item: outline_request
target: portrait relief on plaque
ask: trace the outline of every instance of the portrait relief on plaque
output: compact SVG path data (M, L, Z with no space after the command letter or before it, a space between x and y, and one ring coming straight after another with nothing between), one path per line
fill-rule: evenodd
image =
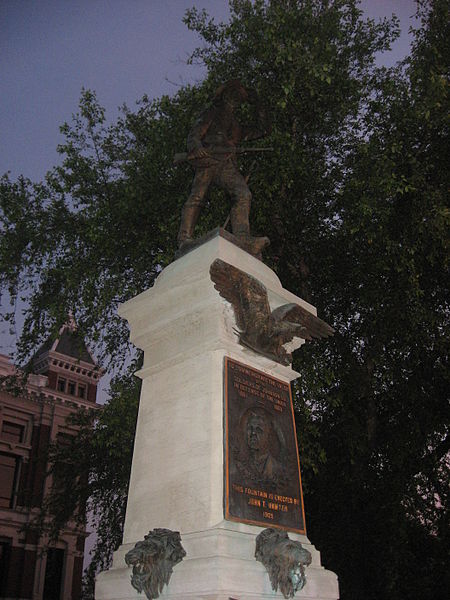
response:
M289 384L229 358L225 358L224 372L225 390L225 514L227 519L265 526L277 527L305 534L305 524L298 453L292 402Z

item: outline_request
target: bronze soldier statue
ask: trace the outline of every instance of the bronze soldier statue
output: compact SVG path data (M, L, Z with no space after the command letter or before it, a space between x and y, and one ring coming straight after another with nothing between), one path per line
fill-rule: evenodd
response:
M252 195L245 179L237 167L236 155L239 150L238 144L243 141L256 139L270 133L271 128L265 112L259 102L256 91L244 87L239 80L232 80L217 88L211 107L204 111L194 125L187 138L187 160L195 167L195 175L190 195L183 208L177 246L181 249L192 242L194 230L210 184L214 184L225 190L232 198L231 218L232 232L245 249L253 254L258 255L269 242L267 237L252 237L250 233L249 216ZM236 109L245 101L255 106L258 122L254 129L240 125L235 115Z

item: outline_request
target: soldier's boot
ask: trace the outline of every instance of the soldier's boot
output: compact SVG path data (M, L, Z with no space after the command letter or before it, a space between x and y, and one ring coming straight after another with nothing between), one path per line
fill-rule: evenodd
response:
M194 198L190 197L186 202L182 209L181 222L177 238L178 246L179 249L188 246L194 242L193 234L195 226L199 216L202 204L200 199L196 197Z
M234 236L236 237L240 246L241 247L250 254L260 259L262 252L266 247L270 245L270 241L268 237L264 236L238 235Z
M259 237L255 237L250 234L249 217L251 195L250 193L232 207L231 214L232 232L239 242L240 246L245 250L256 257L261 258L262 250L270 244L269 238L264 236Z

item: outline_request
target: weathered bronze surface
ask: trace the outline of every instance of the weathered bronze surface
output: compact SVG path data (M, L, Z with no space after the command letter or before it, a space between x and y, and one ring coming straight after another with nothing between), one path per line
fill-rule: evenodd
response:
M304 533L305 529L298 454L290 388L288 384L231 359L225 358L225 509L226 519L282 528Z
M312 557L309 551L303 548L301 543L296 541L290 540L286 532L278 531L272 528L268 528L261 532L256 539L256 543L255 558L265 566L270 578L272 589L276 592L279 588L285 598L290 598L294 597L296 591L301 590L306 585L305 567L311 564Z
M231 222L233 234L246 242L248 251L254 254L259 254L264 246L268 244L268 238L254 238L250 235L249 216L251 200L251 194L246 180L238 169L236 159L236 149L240 142L260 138L270 131L270 124L254 90L247 89L237 80L232 80L220 86L217 90L211 106L202 113L189 134L187 141L187 159L195 169L195 175L190 195L183 208L178 238L179 248L192 243L195 226L204 203L209 186L214 184L225 190L232 197ZM254 107L258 122L256 127L248 127L241 124L236 117L236 110L245 101ZM229 154L223 151L229 147Z
M156 528L144 536L144 540L136 543L135 547L125 555L125 561L128 566L133 566L131 584L139 593L144 592L149 600L158 598L163 589L164 585L168 585L173 571L173 567L183 559L186 553L181 544L181 538L179 533L163 528Z
M217 258L210 267L211 278L221 296L231 303L233 307L239 332L239 339L240 343L284 365L289 365L292 361L292 355L282 346L296 337L308 340L330 336L335 332L329 325L296 303L289 303L271 311L266 288L261 282L243 271Z

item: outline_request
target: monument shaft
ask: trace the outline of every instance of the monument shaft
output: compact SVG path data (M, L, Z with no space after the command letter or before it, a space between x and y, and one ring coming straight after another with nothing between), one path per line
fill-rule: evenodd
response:
M226 239L218 229L217 235L175 261L161 273L152 288L121 306L119 314L129 322L132 342L144 351L143 368L136 374L143 379L123 540L122 546L115 554L112 568L97 578L96 600L120 600L141 598L130 584L130 570L124 562L124 555L153 528L165 528L179 532L186 557L174 567L172 578L160 597L169 599L240 600L282 598L281 592L273 592L268 575L262 564L254 559L256 536L267 526L279 526L289 531L289 537L302 543L312 553L312 565L308 567L307 584L301 593L304 598L335 600L338 596L336 575L321 568L319 555L303 533L304 523L299 484L288 475L298 471L297 454L287 417L292 420L286 403L283 420L277 420L277 411L285 405L290 382L299 375L291 369L239 343L233 307L215 289L210 276L210 265L218 258L252 275L266 287L272 309L290 302L299 303L314 315L316 309L283 288L274 272L263 263ZM233 401L235 407L227 414L224 392L224 362L229 366L242 365L267 378L267 389L271 389L273 380L279 382L279 399L274 391L268 395L274 399L274 406L249 394L241 405L228 394L228 408ZM234 496L225 494L240 479L255 483L247 488L279 495L278 506L287 506L296 499L299 503L286 522L284 508L272 522L240 516L229 500L240 496L247 511L251 494L234 490ZM285 495L266 489L271 478L285 488ZM239 422L245 429L245 440L237 438ZM241 453L227 454L238 441ZM287 454L291 454L287 469L283 466ZM303 343L296 337L290 346ZM227 380L237 382L239 373Z

